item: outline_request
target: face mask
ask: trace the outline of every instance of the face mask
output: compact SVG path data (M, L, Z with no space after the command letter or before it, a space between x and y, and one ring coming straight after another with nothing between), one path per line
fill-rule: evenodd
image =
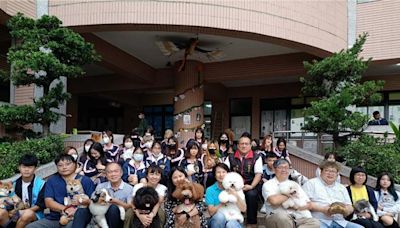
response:
M89 150L91 146L92 145L87 145L84 147L86 152L89 152Z
M176 144L169 144L168 147L170 149L176 149Z
M224 139L225 140L220 140L220 143L223 144L227 144L228 142L228 140Z
M110 142L110 138L108 137L103 137L103 141L106 145L107 144Z
M127 148L132 148L133 144L132 142L125 142L124 146Z
M76 162L78 157L78 156L79 155L75 154L70 155L73 157Z
M133 143L133 144L135 148L140 146L140 139L136 139L136 141L134 138Z
M142 161L143 161L143 159L144 155L142 154L134 154L133 157L134 160L139 162Z
M208 150L210 154L215 154L215 149L210 149Z

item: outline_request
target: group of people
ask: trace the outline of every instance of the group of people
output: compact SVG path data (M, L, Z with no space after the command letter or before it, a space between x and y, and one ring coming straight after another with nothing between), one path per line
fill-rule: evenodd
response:
M102 135L102 142L97 142L91 139L85 140L81 155L74 147L66 147L64 153L55 159L57 173L50 177L46 182L34 175L38 159L33 155L22 156L19 167L21 177L14 183L16 195L29 204L31 208L20 211L18 220L14 221L9 218L6 210L0 208L0 225L4 227L10 226L35 228L44 227L60 227L60 216L69 217L66 227L86 227L93 222L93 216L88 206L91 202L89 198L99 190L106 189L111 197L110 206L105 216L109 227L143 227L173 227L183 224L194 216L200 216L200 227L256 227L258 210L265 214L268 227L399 227L396 221L400 206L399 193L395 191L393 177L387 173L379 175L376 189L366 186L367 175L363 167L357 167L352 170L350 177L351 184L346 188L340 183L339 166L334 153L327 154L324 161L316 171L316 177L309 180L294 169L284 139L279 137L274 148L272 135L265 136L261 142L252 139L248 133L244 133L234 145L230 133L222 133L217 140L205 140L203 129L199 128L195 132L194 138L189 140L184 147L180 147L172 131L167 129L162 142L155 141L150 130L142 136L136 133L124 137L122 145L115 145L113 133L105 130ZM218 210L226 205L220 202L218 196L224 189L222 185L225 175L230 172L237 172L242 176L244 184L243 188L244 198L240 197L234 190L229 190L237 199L236 206L246 217L246 223L236 220L229 220ZM204 200L198 200L190 212L177 214L175 209L181 202L172 194L183 182L200 184L205 191ZM79 180L87 198L73 201L73 206L67 205L64 198L69 196L66 185L73 180ZM294 196L281 192L280 187L286 184L292 184L296 189L296 196L307 203L299 207L295 206L285 207L285 203ZM145 214L139 204L141 194L152 188L157 201ZM361 200L367 200L372 206L374 211L361 212L354 217L354 205ZM342 213L332 213L331 206L336 203L342 203ZM125 219L121 220L121 207L125 212ZM43 214L45 208L49 208L49 213ZM380 220L373 220L375 213ZM206 210L211 218L206 218Z

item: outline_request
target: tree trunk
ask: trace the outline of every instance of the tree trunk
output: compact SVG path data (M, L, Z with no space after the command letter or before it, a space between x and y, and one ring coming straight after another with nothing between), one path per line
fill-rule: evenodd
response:
M43 136L46 137L50 135L50 123L42 123L43 132Z

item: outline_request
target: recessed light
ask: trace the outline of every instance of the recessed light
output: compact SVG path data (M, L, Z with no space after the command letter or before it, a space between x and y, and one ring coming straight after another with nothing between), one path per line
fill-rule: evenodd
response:
M397 63L396 66L400 66L400 63Z

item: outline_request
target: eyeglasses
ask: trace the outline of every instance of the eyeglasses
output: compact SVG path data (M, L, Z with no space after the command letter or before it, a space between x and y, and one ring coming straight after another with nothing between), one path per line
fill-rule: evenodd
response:
M283 166L279 166L275 168L278 170L289 170L290 168L291 167Z
M328 173L334 173L335 174L339 172L337 170L327 169L325 170L324 168L323 172Z

